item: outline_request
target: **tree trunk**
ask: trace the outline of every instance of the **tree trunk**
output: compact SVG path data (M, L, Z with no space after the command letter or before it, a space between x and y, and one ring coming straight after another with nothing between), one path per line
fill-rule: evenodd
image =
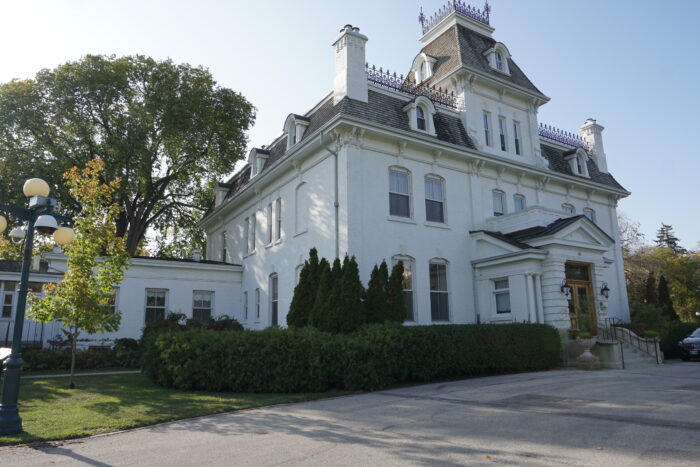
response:
M75 389L74 378L75 373L76 353L77 343L78 329L76 324L73 327L71 349L71 364L69 384L70 389Z

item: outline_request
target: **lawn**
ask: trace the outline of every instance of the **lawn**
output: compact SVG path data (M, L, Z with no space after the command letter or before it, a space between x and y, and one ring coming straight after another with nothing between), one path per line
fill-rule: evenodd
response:
M296 402L340 395L340 392L289 394L254 394L187 392L163 388L155 385L145 376L141 374L102 376L81 376L76 379L76 389L68 390L68 378L22 379L20 391L20 414L23 419L24 434L10 436L0 436L0 446L28 442L75 438L153 424L161 422L260 406L289 402Z

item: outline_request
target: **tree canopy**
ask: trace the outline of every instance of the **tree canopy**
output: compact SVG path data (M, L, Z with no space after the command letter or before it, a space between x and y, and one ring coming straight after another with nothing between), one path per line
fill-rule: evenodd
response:
M122 208L117 221L117 236L124 236L128 253L134 255L150 227L158 233L159 249L167 253L183 253L175 250L192 249L204 241L195 225L212 201L212 187L216 180L232 171L235 163L243 157L247 142L246 132L255 120L254 107L240 94L217 84L208 70L186 64L176 64L169 60L159 61L140 55L120 57L96 55L88 55L79 60L41 71L31 80L16 80L0 85L0 198L9 202L21 196L21 182L32 176L40 176L54 186L60 185L62 174L72 166L84 166L96 153L106 163L102 177L107 181L121 179L121 184L115 189L114 199ZM58 193L64 208L80 212L79 202L67 193Z

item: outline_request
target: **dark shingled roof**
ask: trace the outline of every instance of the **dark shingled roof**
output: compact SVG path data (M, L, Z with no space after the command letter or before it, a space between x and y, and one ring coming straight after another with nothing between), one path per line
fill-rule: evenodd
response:
M21 272L22 262L18 261L8 260L0 260L0 272L6 272L19 273ZM48 269L49 263L46 261L40 261L40 266L38 272L31 268L31 272L40 273L44 274L49 273Z
M474 231L470 231L470 233L477 233L481 232L488 235L492 237L500 240L522 249L535 249L537 248L525 243L521 242L514 239L507 235L500 233L502 232L497 232L485 230L476 230Z
M541 91L532 83L512 59L508 60L509 75L492 69L484 52L494 46L498 41L460 25L455 25L425 46L422 52L437 59L433 71L433 75L429 81L437 81L459 66L464 66L506 81L531 91L542 95Z
M542 155L546 158L549 163L549 168L557 172L583 178L587 178L573 173L568 161L564 158L575 150L562 150L545 144L541 144ZM611 174L600 172L592 158L589 158L587 164L590 180L602 184L618 189L625 190L623 186L619 184Z

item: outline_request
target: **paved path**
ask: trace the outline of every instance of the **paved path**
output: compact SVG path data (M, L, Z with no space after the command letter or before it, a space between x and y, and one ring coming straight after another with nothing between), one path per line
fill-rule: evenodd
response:
M199 466L234 465L451 465L455 464L570 465L654 465L698 465L700 458L700 363L680 362L628 370L589 372L566 370L471 379L455 382L400 388L388 391L244 411L177 422L71 442L0 449L0 466L66 465L118 466L135 465Z

